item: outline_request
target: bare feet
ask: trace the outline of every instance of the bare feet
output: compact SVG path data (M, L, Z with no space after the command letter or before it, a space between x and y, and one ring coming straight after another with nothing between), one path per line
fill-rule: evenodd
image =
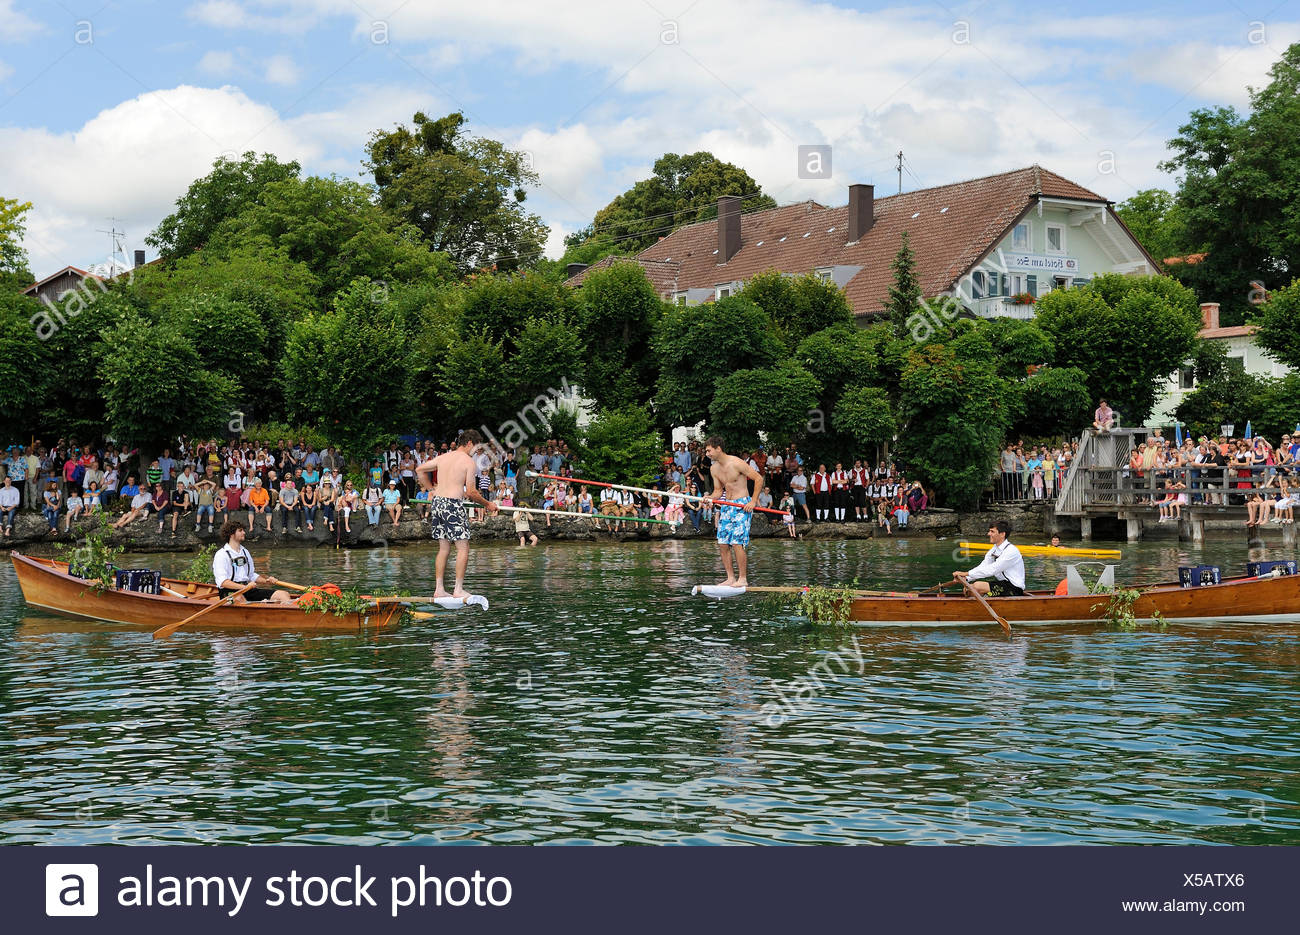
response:
M739 578L735 583L734 587L744 588L748 588L747 579L743 578Z
M462 588L458 588L450 595L453 597L466 602L472 595Z
M451 597L452 595L447 592L444 588L440 587L436 587L433 597L438 598L442 598Z
M721 582L716 586L720 587L738 587L736 579L730 577L725 580Z

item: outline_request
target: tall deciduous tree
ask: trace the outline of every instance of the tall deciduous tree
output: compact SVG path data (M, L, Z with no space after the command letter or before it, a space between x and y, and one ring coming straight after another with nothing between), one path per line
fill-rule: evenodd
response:
M1184 209L1177 202L1174 194L1164 190L1152 188L1139 191L1116 206L1116 213L1151 256L1159 261L1188 254L1194 245L1188 245Z
M27 255L23 247L23 241L26 229L25 216L32 208L31 202L21 202L0 196L0 275L13 277L15 281L31 278L27 266Z
M1300 279L1295 279L1287 287L1273 292L1255 319L1258 329L1256 340L1274 358L1295 370L1300 370Z
M494 140L463 135L464 117L459 111L434 120L417 111L412 126L374 132L367 146L367 168L373 173L383 209L418 229L433 248L446 253L462 272L490 266L503 271L531 266L541 254L548 230L538 217L525 211L526 187L539 183L528 156Z
M8 439L21 439L41 426L41 410L46 406L48 387L59 378L51 365L51 354L47 344L39 339L30 319L39 312L38 302L13 292L0 291L0 432Z
M648 412L642 406L631 406L600 411L586 429L579 452L585 476L617 480L639 486L648 484L659 471L662 441Z
M584 279L578 295L580 325L589 353L583 383L584 392L601 408L616 409L629 405L643 405L651 399L658 374L652 343L656 327L664 312L664 305L639 265L632 263L615 263L610 268L591 271Z
M238 409L237 388L229 378L217 372L205 370L194 346L183 334L138 318L127 318L105 335L106 349L98 369L105 406L107 428L120 442L139 445L146 453L159 450L180 433L196 436L218 435L225 432L234 410Z
M744 169L718 159L709 152L702 151L686 155L667 153L655 161L652 177L638 182L597 212L585 239L580 243L570 245L563 262L592 262L611 253L634 254L680 227L716 217L716 202L721 195L741 196L744 211L775 207L775 202Z
M673 306L667 310L656 333L655 350L660 368L655 400L658 417L664 425L694 425L707 418L718 380L736 371L769 367L782 357L783 348L766 313L747 299L731 296L716 303L694 306Z
M879 387L855 386L845 390L831 416L832 427L850 441L854 451L860 455L863 451L871 451L874 446L889 443L897 431L897 422L887 393Z
M804 429L822 387L818 380L796 362L788 359L773 367L737 371L719 379L710 406L710 431L723 437L730 451L746 450L757 444L761 432L773 444L784 444Z
M237 160L223 156L215 160L211 173L191 183L185 195L176 201L176 211L164 219L145 240L169 259L186 255L204 246L221 223L256 203L267 185L297 177L301 166L296 162L281 163L274 155L264 154L260 157L250 151Z
M1294 129L1300 124L1300 44L1292 44L1270 70L1270 82L1261 89L1251 90L1250 113L1244 117L1232 108L1195 109L1169 145L1175 155L1160 167L1182 175L1177 201L1186 225L1186 242L1209 253L1201 263L1174 268L1179 277L1193 286L1204 300L1222 303L1224 324L1238 324L1249 312L1254 281L1275 289L1300 270L1300 226L1295 221L1300 208L1300 142Z
M1142 424L1150 414L1167 378L1195 352L1200 317L1176 294L1169 294L1163 277L1153 277L1150 283L1134 280L1128 285L1111 290L1111 282L1103 283L1100 288L1119 299L1112 307L1098 289L1087 287L1053 291L1038 300L1035 318L1054 343L1057 365L1078 367L1088 375L1088 387L1094 398L1105 397L1119 411L1125 424Z
M292 325L279 368L284 396L291 419L316 426L351 452L365 452L410 426L408 338L400 318L376 292L371 280L359 279L337 297L333 308L326 313L310 316Z
M811 274L792 278L774 270L769 270L752 277L738 295L753 302L767 313L772 322L776 332L788 349L794 350L803 339L812 334L834 326L853 325L854 316L845 296L835 282L822 280Z

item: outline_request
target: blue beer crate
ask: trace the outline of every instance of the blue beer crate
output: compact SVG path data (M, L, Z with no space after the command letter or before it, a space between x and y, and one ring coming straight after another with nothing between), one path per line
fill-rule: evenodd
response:
M1221 584L1220 567L1212 565L1197 565L1193 566L1179 566L1179 580L1182 587L1195 587Z
M115 583L118 590L155 594L160 593L161 585L161 572L153 570L129 569L116 571Z
M1247 577L1257 577L1269 575L1279 568L1282 575L1297 575L1297 562L1293 560L1277 560L1271 561L1247 562Z

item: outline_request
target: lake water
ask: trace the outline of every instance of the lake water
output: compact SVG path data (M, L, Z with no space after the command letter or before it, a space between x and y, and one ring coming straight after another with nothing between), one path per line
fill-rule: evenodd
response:
M1125 632L1094 625L1021 629L1008 638L990 628L847 630L799 625L748 597L715 603L688 596L690 584L719 580L716 552L702 542L482 546L473 551L469 584L491 597L490 611L441 612L436 619L375 636L189 632L155 643L146 631L35 615L24 603L8 563L0 572L0 843L48 843L1300 843L1300 626L1203 625ZM858 582L866 587L928 586L956 568L949 541L757 542L752 578L762 584ZM424 546L373 552L277 549L269 571L287 580L432 590L432 549ZM1169 580L1178 563L1214 562L1237 574L1247 556L1235 538L1194 553L1155 544L1125 545L1121 581ZM1064 575L1060 562L1030 558L1031 586L1049 586ZM183 559L136 555L132 564L175 569Z

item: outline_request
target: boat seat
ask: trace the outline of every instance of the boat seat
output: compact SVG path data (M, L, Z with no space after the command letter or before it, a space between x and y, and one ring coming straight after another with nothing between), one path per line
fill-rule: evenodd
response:
M191 581L186 588L186 592L189 594L194 594L197 589L197 584Z

